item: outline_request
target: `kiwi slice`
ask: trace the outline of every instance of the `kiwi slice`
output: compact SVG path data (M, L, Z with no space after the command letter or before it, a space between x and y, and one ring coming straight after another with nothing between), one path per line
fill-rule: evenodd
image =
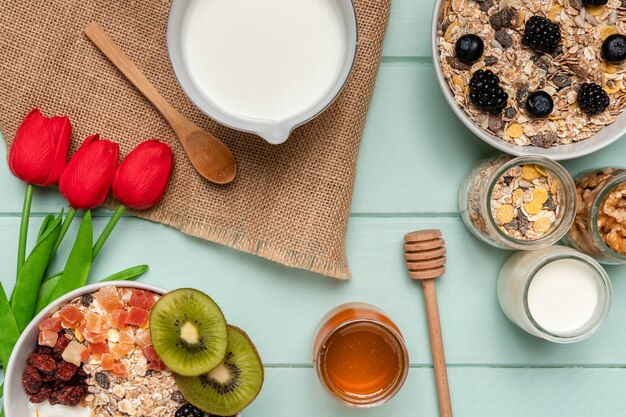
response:
M229 416L237 414L247 406L258 396L264 381L264 372L261 360L253 344L245 332L235 326L228 326L228 346L226 355L223 360L216 368L205 374L194 377L188 377L174 374L175 381L184 398L193 405L212 415Z
M150 317L150 330L153 347L165 365L177 374L188 376L197 376L205 373L213 369L221 363L226 353L228 341L226 321L222 312L215 302L207 295L197 290L191 289L180 289L171 292L162 297L153 307Z

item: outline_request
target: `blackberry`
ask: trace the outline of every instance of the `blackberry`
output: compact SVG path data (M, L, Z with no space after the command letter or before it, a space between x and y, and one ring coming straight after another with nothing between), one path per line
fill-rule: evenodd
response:
M204 414L201 410L194 406L190 404L185 404L178 409L175 414L175 417L202 417L205 415Z
M608 107L610 102L608 94L604 91L600 85L593 83L583 83L580 88L578 95L578 101L582 111L589 115L594 115L603 112Z
M532 16L526 24L522 43L526 46L540 52L551 53L555 51L559 45L561 40L561 35L559 26L548 19L538 16Z
M608 0L582 0L582 5L585 6L599 6L606 5L608 2Z
M470 100L481 110L486 111L495 115L500 113L507 104L508 95L499 84L499 78L490 70L479 70L474 73L470 82Z

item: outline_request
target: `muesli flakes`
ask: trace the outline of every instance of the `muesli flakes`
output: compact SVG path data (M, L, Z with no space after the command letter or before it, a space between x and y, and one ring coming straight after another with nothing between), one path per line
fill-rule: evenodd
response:
M490 133L512 143L523 146L550 147L584 140L615 121L626 106L626 64L613 64L602 60L600 51L603 40L615 33L626 33L626 8L621 0L609 0L605 6L583 7L580 0L502 0L498 1L448 0L443 4L438 36L441 69L451 91L457 102L474 122ZM500 78L500 84L509 97L506 110L498 116L502 123L490 122L483 112L469 101L469 82L473 73L481 69L490 69ZM547 18L559 25L562 37L559 48L552 54L538 53L521 44L526 22L535 15ZM610 97L610 106L599 115L590 116L582 112L577 102L577 94L581 84L590 82L600 84ZM477 34L484 42L484 52L482 58L472 65L458 63L455 56L456 39L465 34ZM529 92L542 90L551 95L555 109L547 119L537 119L530 117L525 109L525 101Z

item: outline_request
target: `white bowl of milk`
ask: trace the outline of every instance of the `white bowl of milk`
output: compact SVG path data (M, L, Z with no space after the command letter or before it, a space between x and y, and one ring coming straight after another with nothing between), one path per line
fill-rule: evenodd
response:
M317 116L327 108L340 93L350 74L356 57L358 34L356 13L351 0L173 0L168 25L168 47L173 69L183 90L199 109L215 121L234 129L256 134L273 144L283 143L295 128Z

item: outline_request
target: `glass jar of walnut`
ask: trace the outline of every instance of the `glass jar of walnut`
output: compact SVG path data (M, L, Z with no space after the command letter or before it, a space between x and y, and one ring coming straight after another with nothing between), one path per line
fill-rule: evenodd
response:
M558 241L566 234L574 219L576 195L574 181L567 171L559 164L550 159L538 156L513 157L508 155L503 155L479 161L464 179L459 196L459 205L462 218L470 231L481 240L493 246L505 249L518 250L532 250L546 247Z
M626 169L606 167L583 172L575 178L577 198L576 218L565 239L566 243L591 256L601 263L610 264L626 264Z

